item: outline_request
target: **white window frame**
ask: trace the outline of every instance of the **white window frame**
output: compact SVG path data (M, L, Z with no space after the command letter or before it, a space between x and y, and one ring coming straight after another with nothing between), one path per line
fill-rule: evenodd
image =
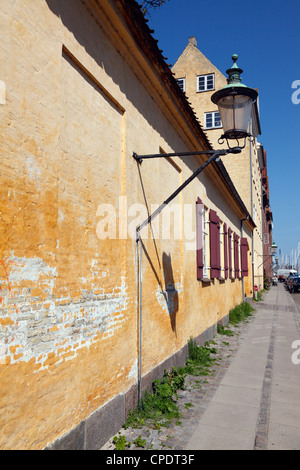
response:
M235 278L235 265L234 248L234 233L232 230L231 243L231 267L230 278L233 279Z
M202 93L200 92L213 91L215 88L215 80L214 73L209 74L201 75L197 76L197 92ZM203 84L201 84L201 88L204 85L203 89L200 89L200 81L204 83ZM211 79L212 81L212 86L211 83Z
M179 86L184 93L186 90L186 82L185 78L178 78L176 79ZM182 83L182 87L179 83L180 80Z
M203 260L203 278L209 278L210 276L210 263L209 252L210 254L209 245L209 227L208 212L208 208L207 208L203 206L202 228L202 232Z
M205 129L209 130L210 129L222 128L222 123L221 119L220 114L218 111L214 111L212 112L208 112L204 114L205 120ZM207 119L211 114L212 124L213 125L209 126L207 124ZM216 121L219 120L221 124L217 125L216 126ZM217 120L216 118L217 116Z
M239 266L239 270L238 277L240 278L242 277L241 262L241 237L239 237L238 246L238 254Z
M220 277L225 279L225 256L224 233L224 224L221 220L220 222L220 264L221 268L220 273Z

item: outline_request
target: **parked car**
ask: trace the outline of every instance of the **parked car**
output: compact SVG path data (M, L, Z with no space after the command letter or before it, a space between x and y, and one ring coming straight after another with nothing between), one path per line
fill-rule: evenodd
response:
M295 292L300 291L300 277L297 273L296 275L292 275L288 276L286 282L287 288L291 294L292 293Z
M279 277L279 282L284 282L286 285L287 277L290 275L297 275L297 271L292 269L278 269L276 275L277 273L278 279Z

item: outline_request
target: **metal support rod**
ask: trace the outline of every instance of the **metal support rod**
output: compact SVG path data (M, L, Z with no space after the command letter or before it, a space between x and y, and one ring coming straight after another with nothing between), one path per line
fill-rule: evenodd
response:
M200 151L186 152L164 153L157 154L137 155L134 151L133 156L140 164L144 159L164 158L171 157L199 156L202 155L211 155L215 153L216 152L220 152L220 155L224 155L229 152L227 150L225 154L223 150L212 150L210 151ZM240 153L242 148L240 147L233 147L228 149L230 153Z
M197 152L189 152L169 153L152 154L142 155L137 155L134 151L133 156L138 162L140 162L144 159L162 158L171 157L181 157L190 156L209 155L215 152L213 151L199 151Z
M269 259L275 255L272 254L270 255L269 255L267 259L263 261L264 262L260 264L257 269L261 266ZM263 256L265 255L260 255ZM266 254L265 256L267 256Z
M163 209L168 204L195 178L210 164L215 160L221 156L223 156L229 153L233 153L231 149L226 149L224 150L220 150L209 152L210 156L205 163L192 174L185 182L166 199L149 217L136 228L136 233L140 232L142 228L150 223ZM201 151L195 154L200 156ZM164 156L168 154L163 154ZM162 156L160 153L160 157Z

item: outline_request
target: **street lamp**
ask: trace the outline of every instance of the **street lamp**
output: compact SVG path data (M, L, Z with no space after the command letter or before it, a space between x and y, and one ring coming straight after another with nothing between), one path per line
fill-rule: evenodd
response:
M227 70L229 77L227 80L228 84L223 88L212 95L211 100L218 106L223 125L224 133L220 138L219 141L226 139L228 149L205 151L184 152L138 155L134 152L133 156L137 162L141 164L143 160L147 159L173 157L184 157L204 155L209 155L209 157L203 165L199 168L166 200L142 223L137 227L136 231L138 240L140 230L154 219L163 209L167 205L195 178L211 163L221 157L231 153L235 154L240 153L245 146L247 137L252 137L248 130L249 122L251 114L252 106L256 100L258 95L257 91L241 83L240 74L244 71L238 67L236 63L238 57L235 53L232 57L234 62L231 68ZM229 140L236 140L238 145L230 148ZM239 141L243 137L245 140L243 147L240 146Z
M274 241L273 241L271 246L270 249L271 254L273 257L276 253L278 247Z
M244 71L238 67L237 63L238 55L234 54L232 57L233 63L232 67L225 72L228 74L227 85L213 94L211 98L212 102L218 106L224 132L218 141L226 139L228 147L228 140L235 139L237 140L251 136L248 131L249 122L251 114L252 105L256 101L258 94L256 90L248 87L241 83L241 79L240 75Z

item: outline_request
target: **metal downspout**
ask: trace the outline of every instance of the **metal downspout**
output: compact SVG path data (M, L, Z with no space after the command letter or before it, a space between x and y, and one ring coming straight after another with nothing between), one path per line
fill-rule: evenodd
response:
M137 269L137 316L138 326L137 324L138 332L138 403L139 407L141 406L142 392L142 254L143 250L140 235L136 230L136 247ZM139 249L139 243L140 245L140 252Z
M242 275L242 299L244 303L245 300L245 291L244 278ZM241 237L242 239L244 234L243 227L243 222L247 220L249 220L249 214L246 218L242 219L241 220Z
M252 142L250 138L250 181L251 201L251 217L253 221L253 177L252 156ZM254 299L254 284L255 280L254 271L254 229L252 232L252 293ZM252 119L250 122L250 131L252 134Z

